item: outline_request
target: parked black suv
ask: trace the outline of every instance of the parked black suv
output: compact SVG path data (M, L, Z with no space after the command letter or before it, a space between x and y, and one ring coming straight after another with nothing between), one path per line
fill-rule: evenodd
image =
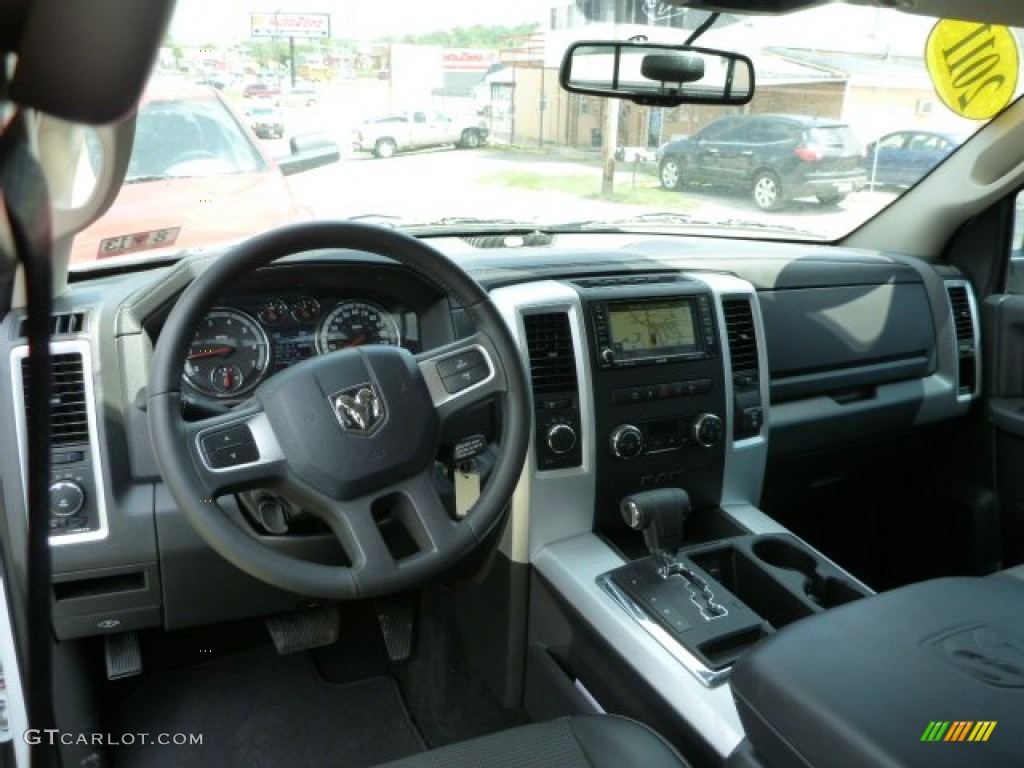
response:
M710 184L749 189L755 206L763 210L776 210L795 198L816 197L822 204L833 205L866 185L863 163L864 150L847 125L839 121L794 115L729 115L712 122L692 136L671 141L659 151L659 177L662 187L679 190L684 184Z

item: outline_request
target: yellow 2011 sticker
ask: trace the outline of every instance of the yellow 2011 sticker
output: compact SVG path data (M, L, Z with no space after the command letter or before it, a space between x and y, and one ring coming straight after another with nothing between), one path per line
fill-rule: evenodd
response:
M1016 90L1019 64L1018 46L1012 32L1004 26L953 20L941 20L932 29L926 44L926 62L935 90L945 105L954 112L969 119L986 120L994 116L1009 104Z

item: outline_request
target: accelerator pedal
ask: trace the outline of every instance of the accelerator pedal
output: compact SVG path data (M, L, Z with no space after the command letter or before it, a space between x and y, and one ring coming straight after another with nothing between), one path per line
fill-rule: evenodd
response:
M393 662L405 661L411 656L415 624L413 599L408 596L402 596L376 602L375 606L385 645L389 658Z
M336 604L328 603L308 607L289 613L267 618L265 623L278 654L283 655L333 644L339 638L339 612Z
M139 675L143 670L143 665L138 632L133 631L104 636L104 645L107 680L115 680Z

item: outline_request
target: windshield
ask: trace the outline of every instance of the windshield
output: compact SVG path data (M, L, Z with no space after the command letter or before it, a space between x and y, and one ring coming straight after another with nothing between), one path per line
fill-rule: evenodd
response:
M283 0L269 4L180 0L140 112L134 148L123 190L105 216L76 238L71 259L77 266L144 250L146 257L226 241L282 224L313 218L359 218L422 233L493 229L611 230L832 241L842 238L919 182L985 123L957 115L938 94L926 67L926 45L937 20L888 10L837 5L775 17L722 14L697 44L742 53L755 64L756 92L749 105L654 107L565 92L557 83L560 58L573 41L646 36L653 42L682 44L710 14L656 3L437 0L427 5L399 0L388 5L322 2L313 13L306 4ZM987 57L972 59L968 44L945 52L949 61L964 53L959 85L989 72Z

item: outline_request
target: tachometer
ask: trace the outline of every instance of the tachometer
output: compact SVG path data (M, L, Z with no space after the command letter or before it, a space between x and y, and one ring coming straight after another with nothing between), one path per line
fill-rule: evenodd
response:
M325 316L318 330L316 341L318 353L323 354L341 349L368 344L383 344L396 346L400 344L400 332L396 322L383 308L372 302L361 300L349 300L339 304Z
M208 313L198 326L189 350L185 365L185 379L195 388L206 395L225 398L243 395L254 389L267 374L270 350L267 337L260 325L250 316L238 310L217 308Z

